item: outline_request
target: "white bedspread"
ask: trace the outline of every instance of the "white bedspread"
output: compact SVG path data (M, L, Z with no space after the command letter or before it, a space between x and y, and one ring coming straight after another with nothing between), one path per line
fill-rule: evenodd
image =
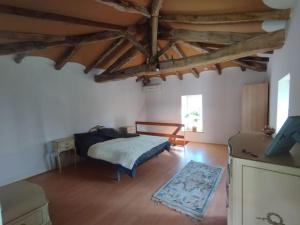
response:
M106 141L95 144L90 147L88 151L88 156L95 159L99 159L115 164L119 164L126 168L131 169L133 168L135 162L141 155L155 147L169 140L164 137L160 137L144 135L141 135L137 137L127 138L119 138Z

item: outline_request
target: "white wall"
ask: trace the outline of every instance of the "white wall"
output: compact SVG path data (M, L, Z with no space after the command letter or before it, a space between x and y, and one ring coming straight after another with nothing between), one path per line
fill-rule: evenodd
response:
M83 68L80 64L69 63L60 71L55 70L51 60L38 57L26 57L21 64L15 64L11 57L3 56L0 59L0 164L0 186L13 181L46 171L49 167L47 151L47 143L54 139L65 137L78 132L85 132L90 128L97 124L109 127L117 127L132 124L138 119L144 119L145 111L144 103L145 99L140 82L136 83L134 79L100 84L94 82L91 75L83 74Z
M237 133L240 129L241 107L241 92L243 84L248 83L259 83L267 80L267 72L260 73L248 70L243 72L238 68L225 68L220 76L214 71L209 71L201 73L200 79L196 79L191 75L186 75L182 81L175 76L168 77L166 82L162 83L161 88L151 91L145 91L146 95L146 103L147 121L177 122L181 122L181 95L203 94L203 133L187 133L187 140L213 143L226 144L229 137Z
M290 94L289 111L289 115L300 115L300 54L300 1L296 1L296 6L292 10L292 14L284 47L281 49L275 51L271 58L269 65L268 72L270 76L271 89L270 94L270 125L276 129L277 103L278 81L284 76L290 72Z

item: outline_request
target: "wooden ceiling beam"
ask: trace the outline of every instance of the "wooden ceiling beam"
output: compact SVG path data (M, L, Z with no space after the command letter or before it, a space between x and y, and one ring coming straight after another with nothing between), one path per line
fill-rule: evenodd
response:
M164 60L169 60L169 57L166 53L166 51L158 57L158 61L161 56ZM162 49L162 48L160 44L158 42L158 51L160 51L161 53Z
M241 23L251 22L255 22L267 20L288 20L290 16L290 9L284 10L274 10L254 12L232 13L228 14L206 15L163 15L160 17L160 21L167 22L177 23L194 24L207 25L218 24Z
M111 65L102 73L110 73L118 70L124 65L137 55L139 51L134 47L132 47L127 51Z
M245 62L239 59L235 60L232 61L232 62L237 65L241 67L253 70L259 72L263 72L267 70L267 65L263 63L255 62Z
M164 60L168 60L170 59L169 55L165 52L165 53L160 56L163 57ZM175 74L179 79L182 77L183 77L183 75L180 71L176 71ZM162 80L165 81L166 81L166 77L165 79L166 76L161 74L161 76L160 74ZM161 51L162 51L161 48L160 44L158 42L158 50Z
M165 45L162 49L161 48L157 54L157 58L158 58L166 53L169 49L173 47L176 42L171 40L171 41L168 42L167 45Z
M150 56L155 57L157 54L157 44L158 26L158 20L159 12L162 6L164 0L152 0L151 18L151 51L152 55Z
M148 18L150 18L150 14L147 9L146 7L139 5L129 1L123 0L95 0L98 2L114 8L115 9L121 12L128 13L133 13L142 15Z
M246 57L239 59L245 62L256 62L263 63L267 63L269 62L269 58L267 57L262 57L252 56L248 56L250 57Z
M46 34L31 33L25 32L7 31L0 31L0 38L8 39L12 40L27 41L47 41L45 42L58 41L65 40L65 36L50 35Z
M58 70L62 69L67 62L77 53L80 47L81 46L77 45L75 46L69 47L57 61L55 65L55 69Z
M162 73L176 71L184 69L187 69L199 66L203 66L225 62L230 61L260 53L280 48L283 46L285 38L285 30L280 30L274 32L263 34L240 42L218 50L208 54L202 54L196 55L181 59L171 60L165 61L160 63L160 71L156 71L156 67L152 65L148 64L141 65L128 68L109 74L102 74L99 76L95 76L95 82L105 82L107 81L125 79L134 76L140 76L144 75L147 76L154 75L158 73Z
M182 58L186 58L187 57L183 50L179 45L175 43L173 47L174 51L176 52L178 56ZM192 74L193 74L195 78L199 78L200 77L195 68L193 68L190 70Z
M125 37L130 43L131 41L131 44L141 52L148 58L150 57L150 55L146 48L138 41L135 38L135 37L129 34L125 34L124 38Z
M164 75L160 75L161 80L166 81L166 76Z
M139 50L134 46L129 49L122 55L111 65L102 73L110 73L118 70L124 65L131 60L138 54ZM147 40L145 39L143 39L141 43L141 44L143 47L146 46Z
M7 14L11 15L27 17L36 19L41 20L60 22L73 24L80 25L95 27L102 28L106 30L121 31L125 31L126 29L127 28L122 26L111 24L95 21L88 20L86 19L68 16L52 13L39 11L23 8L5 5L0 4L0 13L3 14Z
M241 60L241 59L240 59L233 60L233 63L236 63L234 64L244 67L242 68L247 68L256 71L260 72L265 71L266 71L266 66L258 63L256 64L252 64L252 65L248 63ZM211 53L217 50L218 49L213 49L206 47L206 45L199 43L194 42L190 42L186 44L188 44L202 51L203 50L207 52L207 53ZM215 64L216 68L218 67ZM244 71L243 69L241 70Z
M170 30L163 30L159 32L159 39L170 40L182 41L193 42L216 43L219 44L231 44L245 40L256 36L260 34L254 33L241 33L231 32L209 31L196 31L180 29L172 29Z
M108 57L112 55L112 53L117 51L123 48L125 43L126 44L128 43L122 38L116 40L102 53L89 65L85 68L84 72L86 73L90 72L93 68L95 68L107 59L108 59Z
M223 74L222 73L222 69L219 63L215 64L215 66L219 75Z
M84 44L89 43L97 42L110 39L115 39L120 37L123 36L123 32L111 31L104 31L100 32L88 34L70 36L66 36L64 40L58 41L47 42L43 41L32 41L24 42L10 43L0 44L0 55L4 55L13 54L31 51L38 50L46 49L49 48L63 46L72 46Z
M30 55L32 53L30 52L25 52L17 54L14 56L14 61L18 64L20 64L26 56Z
M177 71L175 72L177 77L179 80L183 80L183 74L181 72Z

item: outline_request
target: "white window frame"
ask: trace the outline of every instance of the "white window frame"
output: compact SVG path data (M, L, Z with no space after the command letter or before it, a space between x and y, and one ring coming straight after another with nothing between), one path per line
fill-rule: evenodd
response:
M181 96L181 122L185 125L183 129L185 131L192 131L192 127L195 126L197 127L197 132L203 132L203 97L200 93L199 95L185 95ZM188 117L185 116L193 112L198 112L199 114L199 121L197 122L198 123L192 122L192 117L191 115L189 120ZM200 101L196 104L195 105L195 101Z

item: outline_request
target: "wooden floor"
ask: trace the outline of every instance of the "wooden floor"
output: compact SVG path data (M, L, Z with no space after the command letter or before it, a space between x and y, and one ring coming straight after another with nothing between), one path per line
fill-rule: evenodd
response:
M132 179L126 176L122 176L122 180L118 185L112 178L114 174L111 167L89 162L82 162L75 168L71 166L63 169L63 173L61 175L56 171L49 172L29 179L43 187L50 202L49 207L51 219L54 225L130 225L188 225L192 224L215 225L226 225L226 215L227 213L225 204L226 200L225 181L226 174L224 173L220 184L210 204L204 219L200 222L195 221L184 215L152 201L151 197L153 193L173 176L191 160L219 166L226 168L227 156L227 151L226 146L221 145L217 145L189 143L185 151L179 149L169 152L165 152L142 165L138 168L136 177Z

